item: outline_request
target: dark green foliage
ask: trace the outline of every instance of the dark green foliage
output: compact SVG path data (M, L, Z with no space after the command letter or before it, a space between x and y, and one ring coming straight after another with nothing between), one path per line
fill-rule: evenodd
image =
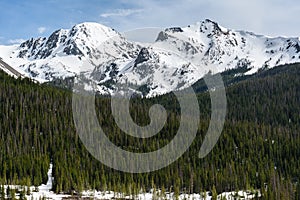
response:
M300 199L300 183L298 182L297 181L296 188L295 199Z
M140 87L139 86L138 91L140 91L144 97L145 96L150 92L150 90L149 86L145 85L144 85Z
M211 190L212 194L212 200L217 200L217 192L215 186L214 184Z
M243 76L239 75L242 74L248 71L249 70L246 65L245 66L233 69L231 69L227 70L221 73L222 78L225 86L229 86L233 84L247 79L251 77L251 76ZM205 79L199 79L193 86L194 90L197 92L203 92L207 90L207 86L204 80Z
M1 184L0 189L1 200L4 199L5 199L5 190L4 185L3 187Z
M122 191L126 193L137 193L141 188L147 191L151 188L163 188L167 191L174 191L178 196L182 191L191 192L199 192L212 189L219 193L225 191L235 191L245 189L261 188L266 199L287 198L299 195L299 183L296 190L295 183L300 179L300 134L300 64L295 64L276 68L248 77L244 80L233 81L230 72L225 72L230 81L227 88L228 108L226 121L223 132L216 146L210 154L202 160L197 157L209 124L210 116L210 98L207 92L199 93L198 98L201 111L201 121L196 139L186 153L177 161L165 168L154 172L141 174L133 174L123 173L109 168L103 165L89 154L81 142L75 130L72 117L72 92L45 85L37 85L27 79L21 80L16 80L0 72L0 153L0 180L2 184L39 185L46 182L49 163L53 161L54 186L53 190L57 192L69 192L89 189ZM144 99L136 98L132 100L130 110L133 118L137 124L144 125L148 124L150 120L147 114L150 106L156 103L162 104L168 111L168 118L167 123L160 133L149 139L137 139L124 133L117 127L111 114L109 98L99 97L95 100L100 124L112 142L128 151L137 152L149 152L160 148L169 143L176 134L180 121L180 110L179 105L174 95L170 94L151 99Z

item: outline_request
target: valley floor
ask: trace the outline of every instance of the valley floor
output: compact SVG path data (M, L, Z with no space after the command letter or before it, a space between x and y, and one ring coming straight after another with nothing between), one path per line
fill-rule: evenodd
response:
M48 172L48 180L46 184L43 184L37 187L33 186L29 187L30 191L29 193L27 186L13 185L3 185L5 193L7 193L7 188L15 191L15 199L23 199L21 193L23 191L24 191L26 199L30 200L49 199L57 200L66 199L100 199L136 199L141 200L164 199L169 200L176 199L173 193L167 192L163 194L160 190L152 190L146 193L142 192L136 195L128 195L121 193L110 191L97 191L95 190L83 191L78 195L61 194L57 194L51 191L54 178L52 176L52 169L54 165L50 164ZM224 199L228 200L239 199L253 199L261 196L260 191L256 190L257 191L247 191L229 192L225 192L217 196L217 199ZM211 192L204 192L200 194L180 194L178 197L179 200L212 200ZM10 199L12 198L12 194L5 194L5 198Z

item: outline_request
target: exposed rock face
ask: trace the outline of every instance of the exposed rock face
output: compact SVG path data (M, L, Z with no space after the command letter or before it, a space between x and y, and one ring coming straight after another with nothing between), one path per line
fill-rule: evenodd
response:
M135 61L135 66L139 64L149 60L150 58L150 54L147 48L142 48L140 51L140 52L137 57Z
M141 86L143 95L152 96L188 87L208 73L215 73L234 68L243 68L243 74L252 74L263 68L269 68L283 64L300 62L300 43L299 38L271 38L244 31L236 31L224 28L217 23L207 19L195 24L184 27L174 27L165 29L159 33L155 42L151 44L136 43L129 41L113 29L96 23L84 23L76 25L68 30L58 30L54 32L47 38L30 39L16 47L9 47L12 52L0 54L6 62L26 75L41 82L73 77L79 75L98 83L100 93L114 93L116 83L128 83L132 85ZM0 53L5 48L0 46ZM9 55L4 57L1 55Z

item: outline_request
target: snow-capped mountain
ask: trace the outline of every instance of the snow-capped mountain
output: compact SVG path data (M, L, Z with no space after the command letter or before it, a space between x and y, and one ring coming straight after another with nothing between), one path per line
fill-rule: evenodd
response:
M34 39L32 38L17 46L0 46L0 57L6 62L27 76L41 82L50 81L54 78L60 78L71 77L84 72L91 72L98 65L113 59L134 59L138 52L138 46L129 42L117 32L110 28L96 23L83 23L74 26L72 29L68 30L61 29L54 32L47 38L40 38ZM110 38L111 44L106 43L104 42ZM101 44L102 49L98 47ZM89 64L85 62L89 60Z
M143 95L152 96L188 87L209 72L215 73L234 68L247 66L249 70L245 74L251 74L256 72L261 68L271 68L278 65L290 63L300 62L300 43L299 38L285 38L281 37L275 38L267 37L244 31L236 31L224 28L209 19L183 28L179 27L168 28L158 34L156 41L152 43L138 43L128 40L119 33L112 29L96 23L81 23L68 30L57 30L47 38L31 39L19 45L11 46L0 46L0 57L11 66L24 75L42 82L58 78L72 77L76 75L81 75L96 82L101 93L115 93L117 83L125 83L132 86L135 90L142 85Z

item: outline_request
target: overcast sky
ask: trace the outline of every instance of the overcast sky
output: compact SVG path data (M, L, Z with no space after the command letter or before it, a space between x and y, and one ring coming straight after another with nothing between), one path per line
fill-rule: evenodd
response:
M300 0L251 0L247 1L237 0L121 0L117 1L111 0L0 0L0 44L7 44L16 43L31 37L48 36L55 30L62 28L70 28L75 24L87 21L97 22L114 28L119 31L124 31L137 28L148 27L157 27L186 26L207 18L215 21L227 28L239 30L246 30L270 36L279 36L300 37Z

